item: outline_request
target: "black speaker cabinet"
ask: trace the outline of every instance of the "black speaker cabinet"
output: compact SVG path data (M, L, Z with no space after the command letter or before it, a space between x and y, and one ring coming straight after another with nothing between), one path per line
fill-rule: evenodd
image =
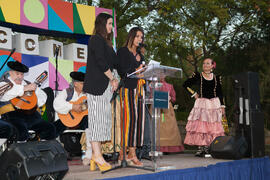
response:
M247 98L248 102L243 102L248 104L249 107L245 107L248 108L250 110L261 110L260 100L259 87L259 78L258 73L254 72L245 72L241 73L234 75L233 80L234 78L234 84L236 97L242 96L245 101Z
M261 157L265 156L265 144L264 125L264 116L262 112L254 111L250 111L252 112L249 112L250 121L250 125L243 125L244 129L244 134L249 146L248 145L247 157Z
M3 153L0 158L0 180L20 180L51 179L55 179L59 180L63 178L68 171L67 156L65 151L59 142L52 140L53 141L48 141L19 143L15 143L10 145Z
M224 159L240 159L244 157L247 151L248 147L248 145L244 137L242 136L237 137L231 136L219 136L214 139L210 146L210 151L211 155L213 158Z
M264 141L265 137L264 136L264 117L261 111L260 99L259 90L259 80L258 73L252 72L244 72L233 76L234 81L235 103L235 114L236 134L244 135L248 143L248 150L246 156L249 157L263 157L264 155L265 142Z

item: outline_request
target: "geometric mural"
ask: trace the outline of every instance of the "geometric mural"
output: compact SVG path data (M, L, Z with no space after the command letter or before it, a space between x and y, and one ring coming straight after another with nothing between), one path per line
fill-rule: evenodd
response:
M49 30L71 33L91 35L93 34L94 24L96 16L101 12L107 12L112 15L112 10L110 9L101 8L79 4L66 2L62 0L0 0L0 21L21 25L23 25ZM116 22L114 17L115 33L116 38Z
M40 28L44 29L48 29L48 0L21 0L21 14L20 21L21 25L23 25Z
M0 20L2 21L11 23L16 24L20 24L20 0L1 0L0 3Z
M7 66L7 62L12 61L16 61L14 60L21 62L21 54L16 52L15 51L6 63L2 70L0 72L0 79L4 73L9 70L11 69ZM1 68L3 64L4 64L10 53L10 51L0 50L0 68Z
M79 4L66 2L62 0L0 0L0 21L15 24L29 26L47 30L50 34L50 30L55 31L71 33L91 35L93 34L94 24L96 17L100 12L107 12L112 14L113 10ZM29 72L25 74L25 79L31 82L35 80L37 76L45 70L49 73L46 81L42 85L43 88L49 86L54 89L56 76L55 71L55 58L51 58L35 55L28 55L16 52L9 58L9 61L17 61L21 62L29 67ZM69 60L58 59L58 72L57 76L58 80L58 90L66 89L71 81L71 79L69 75L71 71L77 71L86 72L86 63L82 62L77 62ZM10 53L10 51L0 50L0 67L2 66ZM0 72L0 77L2 77L3 73L9 70L6 64Z
M74 33L83 34L93 34L95 18L95 7L91 6L88 6L74 3L73 6L73 10L74 28Z
M43 72L46 71L48 72L48 57L37 56L31 55L22 54L22 60L21 62L29 68L29 72L24 74L25 79L32 83L33 83L38 76ZM48 87L49 85L48 77L41 85L42 88Z
M71 81L71 79L69 75L73 70L73 61L67 60L58 59L58 71L57 75L58 81L58 90L62 90L68 88ZM55 58L49 58L49 76L50 74L49 81L49 86L53 89L55 89L56 73L56 67Z
M81 72L86 73L86 63L82 62L75 62L74 60L74 71L78 71Z
M53 30L67 32L72 33L73 31L73 4L71 3L65 2L61 0L48 0L48 22L49 30Z

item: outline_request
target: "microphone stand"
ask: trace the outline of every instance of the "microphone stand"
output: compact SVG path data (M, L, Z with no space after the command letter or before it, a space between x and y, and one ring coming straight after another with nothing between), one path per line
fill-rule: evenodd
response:
M56 47L55 52L55 60L56 64L55 75L55 98L57 95L59 85L58 82L58 61L59 47Z
M121 79L116 90L114 91L111 99L110 102L111 104L113 101L114 114L114 118L113 116L114 122L113 131L114 135L113 144L113 150L112 161L116 162L117 160L118 162L118 155L116 151L116 143L115 145L116 137L116 98L119 93L120 88L122 87L124 83L124 79Z
M14 52L15 52L16 48L12 49L12 50L7 58L3 64L0 69L0 73L1 71L7 62ZM3 73L3 75L4 75L4 74Z

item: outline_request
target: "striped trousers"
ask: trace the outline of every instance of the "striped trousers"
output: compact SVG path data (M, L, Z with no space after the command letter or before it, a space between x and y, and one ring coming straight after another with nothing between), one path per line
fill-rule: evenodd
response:
M87 138L88 136L90 141L95 141L99 142L112 140L111 139L112 118L111 105L110 100L112 96L111 89L110 91L111 87L109 84L103 95L99 96L92 95L87 93L88 113L88 127L86 130L87 136Z
M142 95L138 93L136 98L136 89L121 88L120 91L121 116L121 143L122 145L124 139L125 141L125 146L132 147L139 147L143 145L143 140L145 120L145 107L143 102L144 92L142 92ZM125 134L124 135L122 131L123 123L124 123Z

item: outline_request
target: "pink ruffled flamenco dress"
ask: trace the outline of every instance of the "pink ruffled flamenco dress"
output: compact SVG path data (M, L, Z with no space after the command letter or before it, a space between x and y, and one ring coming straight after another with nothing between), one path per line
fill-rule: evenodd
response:
M221 104L218 97L217 97L209 99L205 98L198 98L195 102L194 106L190 113L188 118L188 122L186 126L186 136L184 142L184 143L189 145L206 146L208 147L215 138L219 136L224 136L224 130L222 124L222 115Z

